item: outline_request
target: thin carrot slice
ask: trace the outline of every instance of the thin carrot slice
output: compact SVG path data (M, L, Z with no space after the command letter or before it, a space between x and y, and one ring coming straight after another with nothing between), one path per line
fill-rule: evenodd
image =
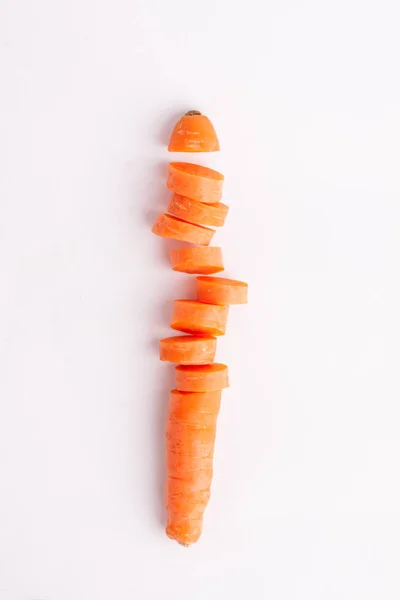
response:
M198 225L191 224L166 214L160 214L152 228L153 233L161 237L167 238L199 244L204 246L208 246L215 232L214 230Z
M195 334L197 333L215 335L217 336L225 334L228 314L228 306L222 306L207 304L190 300L175 300L173 314L170 326L174 329L187 333Z
M204 275L216 273L221 271L224 269L222 256L222 251L220 247L189 247L171 250L171 261L173 270L176 271L192 274L204 274Z
M219 142L214 128L210 120L206 116L195 110L191 110L184 115L176 124L172 133L167 151L174 152L211 152L220 150Z
M176 217L188 222L200 225L205 225L218 227L223 226L229 209L227 205L219 202L215 204L206 204L174 193L168 207L168 212Z
M167 183L167 187L174 192L181 195L204 203L211 204L217 203L221 200L224 177L221 173L210 168L190 163L180 162L171 162L169 166Z
M244 304L248 302L248 283L230 279L215 277L201 277L196 277L197 299L201 302L218 305Z
M204 392L217 391L229 387L228 368L226 365L217 363L202 365L179 365L175 368L176 376L176 388L181 391L194 392Z
M201 535L202 529L203 515L210 497L210 489L213 473L213 460L217 418L219 412L221 397L221 392L189 393L172 390L170 396L169 412L167 421L166 444L167 479L166 500L168 519L166 530L168 536L185 546L195 543Z
M167 361L184 365L197 365L208 364L214 361L216 349L216 338L212 336L205 336L186 335L182 336L176 336L163 339L160 342L160 360Z

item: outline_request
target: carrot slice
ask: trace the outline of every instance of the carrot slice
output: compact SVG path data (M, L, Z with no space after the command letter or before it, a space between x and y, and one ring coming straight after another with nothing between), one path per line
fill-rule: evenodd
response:
M217 363L202 365L179 365L175 368L176 376L176 388L181 391L194 392L204 392L217 391L229 387L228 368L226 365Z
M169 166L167 183L167 187L175 193L206 203L211 204L217 203L221 200L224 177L221 173L210 168L190 163L180 162L171 162Z
M204 274L204 275L216 273L224 270L221 247L190 247L171 250L171 261L173 270L176 271L192 274Z
M174 193L168 207L168 212L176 217L188 222L200 225L216 226L217 227L223 226L229 209L227 205L219 202L214 204L206 204Z
M198 111L193 110L188 112L176 123L169 142L168 151L173 152L211 152L220 150L219 142L214 128L210 120Z
M199 244L204 246L208 246L215 232L214 230L198 225L191 224L166 214L160 214L152 228L153 233L161 237L167 238Z
M175 300L173 314L170 326L174 329L188 333L202 333L219 336L225 334L228 314L228 306L222 306L207 304L190 300Z
M221 396L221 391L202 393L189 393L172 390L170 396L169 412L167 421L166 444L167 479L166 500L168 519L166 530L168 536L185 546L195 543L201 535L202 530L203 514L210 498L210 489L213 473L213 460L216 430L216 424L220 406Z
M240 281L230 279L215 277L203 277L196 277L197 299L201 302L217 305L244 304L248 302L248 284Z
M214 360L216 349L216 338L212 336L205 336L186 335L182 336L176 336L163 339L160 342L160 360L187 365L195 365L208 364Z

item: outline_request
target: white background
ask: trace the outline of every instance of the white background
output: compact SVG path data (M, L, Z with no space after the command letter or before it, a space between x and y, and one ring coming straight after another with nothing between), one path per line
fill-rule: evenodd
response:
M0 600L82 600L267 598L273 600L394 600L399 598L400 524L399 458L400 262L400 163L399 5L397 0L284 0L239 2L207 0L195 4L177 0L2 0L0 7L0 272ZM164 536L163 481L164 422L174 369L157 361L157 339L167 335L172 299L193 294L193 278L171 272L167 258L168 245L149 232L156 213L166 207L166 146L172 125L182 112L196 108L210 115L220 137L221 154L188 157L223 171L226 177L224 201L232 207L225 227L214 238L224 251L227 275L249 281L250 305L232 308L226 339L220 340L217 358L230 366L231 389L224 394L216 448L215 477L202 540L186 550Z

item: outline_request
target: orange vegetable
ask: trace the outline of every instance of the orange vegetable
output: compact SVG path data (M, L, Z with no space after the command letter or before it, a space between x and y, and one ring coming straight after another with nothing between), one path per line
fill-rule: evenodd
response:
M221 247L189 247L171 250L171 261L173 270L193 274L212 274L224 270Z
M168 514L168 520L166 531L168 536L185 546L195 543L201 535L204 510L208 503L213 472L213 459L217 417L219 412L221 396L221 391L201 393L188 393L172 390L170 396L169 412L167 422L166 442L167 476L166 503Z
M168 148L169 152L211 152L220 150L219 142L214 128L211 122L206 116L195 110L191 110L184 115L176 124L172 133Z
M227 365L216 363L201 365L179 365L175 368L176 374L176 387L179 391L194 392L204 392L217 391L229 387L228 370Z
M207 167L184 162L171 162L168 171L167 187L174 192L180 195L205 203L212 204L217 203L221 200L224 177L221 173Z
M170 326L174 329L188 333L194 334L198 333L202 334L221 335L225 334L228 314L228 306L222 306L207 304L190 300L175 300L173 314Z
M227 205L219 202L215 204L206 204L174 193L168 207L168 212L176 217L188 222L200 225L217 226L215 227L223 226L229 209Z
M184 365L195 365L208 364L214 360L216 349L216 337L210 336L183 335L185 336L176 336L163 339L160 342L160 360L167 361Z
M201 302L217 305L244 304L248 302L248 287L247 283L230 279L215 277L201 277L196 277L197 295L197 299Z
M215 232L214 230L198 225L185 222L170 215L164 214L160 214L152 228L153 233L161 237L167 238L199 244L204 246L208 246Z

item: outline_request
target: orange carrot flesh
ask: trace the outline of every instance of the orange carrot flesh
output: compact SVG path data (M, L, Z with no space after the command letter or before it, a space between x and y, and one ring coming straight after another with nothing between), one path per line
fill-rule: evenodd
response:
M229 306L212 305L190 300L175 300L172 319L170 324L171 328L190 334L209 334L214 336L225 335L228 313Z
M167 188L178 194L204 203L213 204L217 203L221 200L224 177L221 173L210 168L190 163L180 162L173 162L169 164L168 173Z
M229 209L228 206L220 202L213 204L206 204L174 193L168 207L168 212L174 216L188 222L195 224L219 227L223 226Z
M189 111L176 123L169 142L168 151L173 152L211 152L220 150L219 142L214 128L210 120L204 115L197 111Z
M248 302L248 283L230 279L215 277L201 277L196 277L197 299L201 302L218 305L244 304Z
M214 360L216 349L216 338L212 336L205 336L186 335L182 336L176 336L163 339L160 342L160 360L167 361L184 365L197 365L208 364Z
M170 399L166 437L167 480L166 503L168 514L168 521L166 529L167 535L181 544L187 546L196 542L202 533L203 514L210 496L210 489L213 473L213 460L217 417L219 412L221 397L221 391L201 393L187 393L173 390L170 395Z
M191 224L166 214L160 214L152 228L152 232L156 235L166 238L189 242L206 246L208 246L215 232L214 230L198 225Z
M175 368L176 374L176 387L179 391L194 392L206 392L217 391L229 387L228 370L227 365L216 363L204 365L179 365Z
M190 247L188 248L180 248L171 250L171 261L173 270L190 274L205 274L203 275L218 273L224 269L222 254L222 251L220 247Z

